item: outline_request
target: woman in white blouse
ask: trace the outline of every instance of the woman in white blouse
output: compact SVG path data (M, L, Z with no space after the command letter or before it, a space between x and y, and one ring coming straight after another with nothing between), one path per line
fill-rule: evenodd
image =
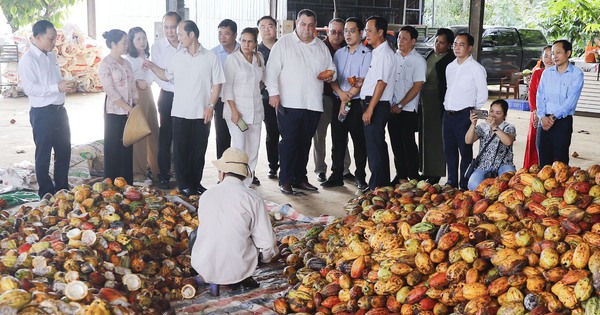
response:
M224 106L224 117L227 123L231 136L232 142L231 146L245 151L249 158L249 167L254 176L256 167L260 140L261 126L264 116L260 87L264 74L265 67L262 55L257 50L258 28L246 28L241 32L240 49L229 55L224 66L226 82L223 86L223 94L229 106ZM246 187L252 184L261 185L256 177L248 177L245 181Z
M147 180L147 170L149 165L152 172L152 179L156 179L159 172L158 161L158 149L159 129L156 106L154 100L151 89L153 79L151 71L142 67L143 63L149 56L149 47L146 32L140 27L134 27L129 30L128 35L128 53L125 57L131 64L136 82L136 85L139 96L139 102L137 106L141 107L152 133L133 145L133 177L135 182L143 182Z
M103 33L107 46L112 51L99 63L98 74L106 95L104 107L104 176L113 180L117 177L122 177L129 183L133 183L133 151L131 147L125 147L122 141L124 128L129 114L138 101L138 95L131 64L121 56L128 52L127 34L123 30L114 29Z

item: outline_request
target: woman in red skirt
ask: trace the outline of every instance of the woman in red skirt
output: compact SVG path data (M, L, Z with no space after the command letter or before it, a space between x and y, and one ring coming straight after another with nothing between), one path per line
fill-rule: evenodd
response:
M554 65L552 58L552 46L548 45L543 50L541 58L540 68L534 69L529 87L529 99L531 115L529 129L528 133L523 167L528 169L533 165L538 163L538 153L536 147L536 139L537 129L539 122L536 113L537 108L536 105L536 96L539 83L543 72L546 67L549 67Z

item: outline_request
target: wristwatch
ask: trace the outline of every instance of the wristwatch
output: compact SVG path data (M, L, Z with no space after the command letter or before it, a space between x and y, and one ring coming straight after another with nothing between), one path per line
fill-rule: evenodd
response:
M498 130L497 126L496 128L493 129L493 132L497 132Z
M212 109L216 108L215 107L215 104L211 103L209 103L208 106Z

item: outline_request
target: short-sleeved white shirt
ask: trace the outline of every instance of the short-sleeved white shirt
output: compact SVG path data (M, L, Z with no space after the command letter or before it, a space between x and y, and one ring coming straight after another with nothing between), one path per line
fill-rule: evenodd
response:
M396 62L395 55L388 43L384 41L376 48L372 50L372 57L370 66L362 86L360 94L362 99L373 96L377 82L380 80L387 84L379 101L391 101L393 96L396 71Z
M264 117L264 110L260 88L260 83L263 78L265 70L265 65L261 54L253 56L252 63L249 63L241 51L237 50L228 56L224 66L224 70L226 81L223 86L224 118L231 119L231 110L228 101L231 100L235 101L236 108L243 118L245 122L250 124L261 123Z
M218 59L217 55L201 46L198 50L195 55L191 55L188 50L183 48L176 52L170 63L165 70L166 77L174 82L174 98L171 116L188 119L203 119L204 111L208 106L213 85L225 83L225 77Z
M418 53L414 48L410 53L405 56L401 55L400 50L396 54L396 73L397 71L396 81L394 85L394 94L392 103L396 105L405 97L407 92L412 88L415 82L426 82L426 76L427 64L425 58ZM402 108L403 111L415 112L420 98L420 93Z

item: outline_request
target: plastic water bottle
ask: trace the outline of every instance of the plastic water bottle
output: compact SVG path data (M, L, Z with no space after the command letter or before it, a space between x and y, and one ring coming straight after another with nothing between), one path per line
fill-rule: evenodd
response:
M346 118L348 113L349 113L351 103L349 101L344 107L344 109L343 113L339 113L338 118L339 121L343 123Z

